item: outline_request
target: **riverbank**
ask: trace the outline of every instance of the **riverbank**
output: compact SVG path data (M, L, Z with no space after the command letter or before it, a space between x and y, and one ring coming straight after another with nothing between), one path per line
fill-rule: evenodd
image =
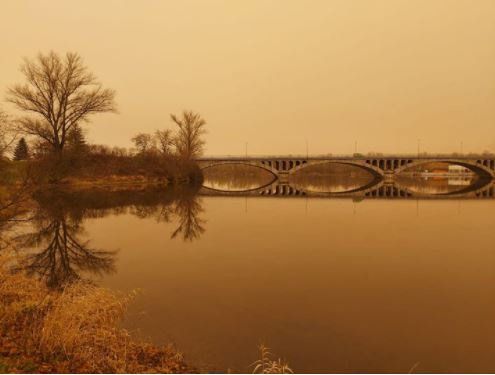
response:
M55 187L60 188L78 189L101 188L108 188L110 191L124 189L139 189L145 187L162 187L179 186L200 184L201 182L199 177L193 178L186 176L178 176L168 177L156 176L134 175L130 176L114 175L109 175L104 177L68 177L55 184L47 185L51 188Z
M22 264L22 260L4 252L0 258L0 372L21 373L164 373L196 372L184 360L182 354L171 345L160 347L134 339L127 330L120 328L120 323L134 295L121 295L81 280L61 290L50 290L46 285L21 271L15 272L11 271Z
M75 159L68 158L64 159L57 159L49 158L37 160L21 161L0 160L0 185L4 186L20 184L26 181L39 188L47 186L81 186L86 187L99 186L147 184L151 185L173 185L200 184L203 180L203 175L197 164L193 160L171 159L161 158L153 155L145 156L133 156L123 157L104 155L87 155L83 158Z

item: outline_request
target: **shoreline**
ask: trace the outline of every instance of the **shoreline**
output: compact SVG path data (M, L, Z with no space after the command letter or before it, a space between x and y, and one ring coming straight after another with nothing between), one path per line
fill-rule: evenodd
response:
M90 282L81 280L57 290L52 290L40 281L22 272L12 272L12 265L22 265L22 259L14 255L12 250L0 254L0 330L0 372L19 373L79 373L83 372L96 373L122 372L126 373L193 373L199 370L185 362L182 354L171 344L159 346L140 340L128 331L120 327L123 318L136 293L125 295L96 285Z

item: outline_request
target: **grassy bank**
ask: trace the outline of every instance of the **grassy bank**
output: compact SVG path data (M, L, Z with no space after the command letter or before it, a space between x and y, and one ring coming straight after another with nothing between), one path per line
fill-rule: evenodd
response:
M0 160L0 186L6 186L20 183L28 179L32 185L36 185L38 188L51 185L66 186L80 186L85 187L100 186L148 184L153 185L173 185L202 184L203 176L197 164L193 161L170 157L166 158L155 154L137 155L117 155L110 153L89 153L75 156L70 154L65 155L61 158L49 155L44 158L25 161L11 161L6 159Z
M21 264L14 256L3 253L0 257L0 372L78 373L82 372L99 373L140 373L144 372L161 373L191 372L195 370L185 363L180 353L170 346L158 347L133 339L127 331L119 327L121 320L133 296L119 295L86 282L78 282L58 291L50 290L43 283L20 272L11 271Z

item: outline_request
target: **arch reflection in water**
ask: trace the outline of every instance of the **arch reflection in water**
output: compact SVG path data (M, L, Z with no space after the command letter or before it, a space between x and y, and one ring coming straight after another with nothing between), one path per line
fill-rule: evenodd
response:
M203 186L212 190L229 191L247 191L266 186L274 182L276 178L275 176L266 170L257 167L240 164L224 164L203 169L204 179Z
M308 192L325 193L339 193L363 190L378 183L380 179L363 169L355 166L336 163L325 163L323 164L311 165L301 170L294 173L290 178L290 184L299 190Z
M161 223L177 222L177 226L171 230L170 238L180 238L185 241L192 241L200 238L205 231L205 221L200 217L203 211L201 199L196 195L198 188L176 190L152 189L117 191L111 192L100 190L68 191L58 190L46 191L36 195L37 208L33 215L29 231L16 237L19 247L29 250L24 267L30 274L40 277L52 288L58 288L85 277L92 277L114 272L117 251L92 248L90 241L84 238L84 223L86 219L101 218L106 216L128 214L144 219L153 219Z
M476 188L480 180L480 179L475 176L464 177L458 176L446 177L448 176L426 177L397 176L396 180L397 184L415 193L426 195L438 195L455 194L467 189Z
M391 198L412 199L490 199L495 198L495 184L491 181L480 181L462 189L447 193L434 193L430 190L420 191L415 191L401 185L393 180L386 181L382 180L350 191L338 192L321 192L306 190L300 186L296 188L289 183L277 181L267 186L252 190L239 192L215 190L204 187L201 189L200 194L206 196L255 196L278 197L296 197L300 196L320 198L355 198L357 199L374 198L393 199Z

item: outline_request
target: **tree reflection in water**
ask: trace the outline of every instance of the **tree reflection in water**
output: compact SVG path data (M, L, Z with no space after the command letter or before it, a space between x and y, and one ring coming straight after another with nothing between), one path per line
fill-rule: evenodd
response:
M64 207L58 206L54 209L48 210L41 206L34 219L34 232L20 235L17 239L22 247L37 248L37 252L27 255L25 267L29 274L37 276L43 279L50 288L58 288L80 279L83 274L101 275L115 271L114 265L115 261L116 251L108 251L91 248L89 241L85 241L80 238L83 234L82 219L71 215Z
M36 195L37 209L33 216L33 230L17 237L19 246L36 251L27 255L25 267L30 274L40 277L52 288L58 288L86 276L100 276L114 271L117 252L92 248L89 240L82 239L84 232L84 220L90 218L100 218L110 215L130 214L140 218L153 218L159 222L170 223L177 219L178 226L171 232L171 238L181 238L185 241L192 241L200 238L205 231L205 221L200 216L203 211L202 203L196 194L199 188L177 189L152 189L116 191L96 190L72 191L57 190L45 191Z
M169 223L177 220L178 224L177 228L172 231L171 238L181 238L185 241L192 241L200 238L205 231L204 224L207 222L199 216L204 212L201 199L197 194L200 187L188 188L166 191L145 191L138 195L133 195L128 203L120 202L130 206L129 214L130 213L140 218L154 218L159 222Z
M198 239L205 231L204 225L206 221L198 216L204 211L200 199L195 195L184 195L177 200L175 204L175 208L174 212L177 216L179 221L179 225L176 230L172 233L171 238L176 238L180 233L184 241L192 241Z

